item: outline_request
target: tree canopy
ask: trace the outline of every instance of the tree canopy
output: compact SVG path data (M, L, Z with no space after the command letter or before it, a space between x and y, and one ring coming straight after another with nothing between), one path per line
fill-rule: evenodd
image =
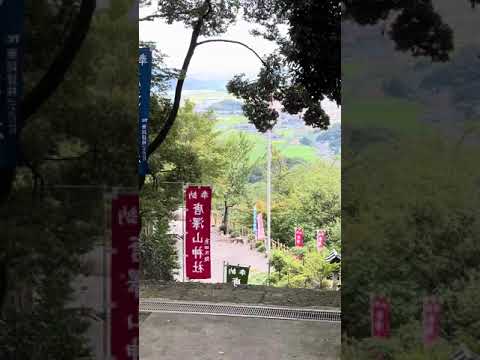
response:
M90 309L83 309L72 302L75 291L74 280L91 272L85 262L85 256L105 237L104 186L135 186L136 150L135 132L138 118L136 72L138 31L137 24L130 21L124 11L99 10L93 15L92 1L29 1L27 5L27 30L25 62L25 78L27 97L48 76L50 80L39 96L43 99L29 116L20 134L23 158L7 199L0 207L1 249L1 260L6 269L6 286L9 296L2 309L0 336L2 340L1 358L29 359L33 356L73 359L90 355L91 349L86 334L93 314ZM89 25L81 33L82 41L69 40L69 29L79 22ZM55 55L67 50L71 56L68 62L54 70L47 70L55 63ZM52 82L57 85L50 89Z
M164 141L177 116L184 82L192 58L196 48L214 42L228 42L247 47L262 63L262 68L255 82L250 82L241 75L237 75L228 85L228 91L244 100L243 110L250 121L262 132L272 128L276 123L279 115L277 111L271 108L272 101L281 101L284 111L303 116L306 124L321 128L327 128L329 124L329 117L322 108L321 102L325 97L340 104L341 99L340 92L341 83L340 64L340 5L332 1L324 2L282 1L253 2L248 0L236 1L227 0L215 1L208 0L200 1L141 1L142 5L153 5L154 9L153 13L141 19L145 21L161 18L167 23L182 22L191 28L192 34L184 62L178 76L174 101L162 128L152 142L149 149L150 155ZM227 30L237 19L241 13L246 20L266 28L264 32L253 32L278 44L278 50L265 58L260 57L256 51L249 46L234 39L215 38ZM288 35L282 35L279 29L285 25L289 26ZM200 40L201 35L207 39Z
M436 11L432 0L410 1L398 1L394 0L382 1L343 0L342 4L343 8L342 19L353 21L361 25L371 25L383 23L382 32L390 37L399 51L409 52L414 56L427 57L436 62L443 62L449 60L454 46L454 33L451 27L445 22L440 14ZM470 3L471 7L475 8L476 4L480 3L478 0L466 0L464 4Z

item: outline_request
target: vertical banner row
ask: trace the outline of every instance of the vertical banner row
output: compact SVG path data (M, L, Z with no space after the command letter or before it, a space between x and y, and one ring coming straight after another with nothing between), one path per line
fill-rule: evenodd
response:
M390 305L386 297L382 296L372 296L371 301L371 327L372 337L383 338L388 338L390 335Z
M149 172L148 163L148 128L150 96L152 69L152 52L150 48L141 48L139 55L139 124L138 129L139 161L139 166L138 170L140 176L144 176Z
M186 275L188 279L211 279L211 213L212 191L211 187L207 186L187 186L185 189L185 209L186 213L185 234L185 257Z
M424 298L423 303L422 326L423 324L423 344L428 347L433 345L440 338L442 305L436 296L429 296ZM386 338L390 337L391 317L391 307L387 298L383 296L371 296L371 333L372 337L381 338Z
M263 217L262 213L258 213L257 218L257 240L265 240L265 232L264 228Z
M139 360L139 330L138 326L139 302L139 258L138 239L141 227L139 213L139 197L135 194L122 194L112 199L112 250L111 273L111 349L112 357L117 360Z
M253 211L253 233L256 239L258 238L257 233L257 211L256 206L254 206Z
M317 230L317 237L316 235L317 241L317 251L320 252L326 245L327 240L326 233L324 230Z
M24 0L2 0L0 3L0 55L1 59L0 64L0 169L15 168L17 163L17 144L20 115L19 107L22 94L22 59L24 8Z
M424 345L429 346L433 345L439 338L440 334L440 327L441 305L438 299L434 296L430 297L425 297L423 304L423 339Z
M295 231L295 246L298 247L303 247L304 245L304 232L302 228L296 228Z

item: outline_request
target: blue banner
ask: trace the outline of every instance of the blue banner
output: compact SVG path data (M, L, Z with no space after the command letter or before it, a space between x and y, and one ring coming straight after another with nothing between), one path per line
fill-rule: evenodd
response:
M141 48L139 54L139 126L138 131L139 141L139 175L144 176L149 172L147 155L149 142L148 141L148 125L149 113L151 80L152 70L152 52L150 48Z
M20 100L22 95L23 88L22 83L22 53L23 33L24 11L24 0L0 0L0 113L0 168L4 169L17 167L17 145L19 122L20 118L19 113Z
M253 211L253 232L256 239L257 237L257 215L256 206L254 206Z

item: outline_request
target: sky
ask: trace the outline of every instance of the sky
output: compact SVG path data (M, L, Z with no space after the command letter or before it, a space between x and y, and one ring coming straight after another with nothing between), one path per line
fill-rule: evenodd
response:
M251 79L255 78L261 66L260 61L247 49L236 44L220 43L209 43L199 46L196 50L189 68L189 76L199 80L230 80L235 74L244 73ZM140 21L140 40L155 42L157 46L167 57L165 61L168 67L181 68L190 40L191 30L186 28L183 23L166 24L158 19L154 21ZM217 38L241 41L254 49L260 56L267 55L273 52L276 46L274 43L259 37L255 37L249 34L253 25L240 19L236 24L231 26L228 32ZM322 104L334 122L340 121L340 109L333 103L325 100ZM139 15L142 17L152 12L142 8Z

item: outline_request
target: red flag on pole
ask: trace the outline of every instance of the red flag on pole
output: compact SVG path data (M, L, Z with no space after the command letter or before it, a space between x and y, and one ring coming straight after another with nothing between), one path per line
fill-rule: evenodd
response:
M295 246L298 247L303 247L304 245L304 232L302 228L296 228L295 233Z
M141 227L139 213L139 199L137 194L122 194L112 199L112 243L111 276L111 300L112 304L111 317L111 356L118 360L139 359L139 333L138 324L139 302L139 273L138 238Z
M441 305L439 301L435 296L424 298L423 307L423 341L426 346L430 346L439 338L440 332L440 327Z
M326 244L326 232L322 230L317 230L317 250L320 252Z
M390 337L390 311L391 313L390 305L386 297L382 296L373 296L371 300L371 329L373 337L386 338Z
M212 189L208 186L188 186L185 191L186 224L185 227L185 256L186 276L190 279L210 279L211 275L211 211Z

